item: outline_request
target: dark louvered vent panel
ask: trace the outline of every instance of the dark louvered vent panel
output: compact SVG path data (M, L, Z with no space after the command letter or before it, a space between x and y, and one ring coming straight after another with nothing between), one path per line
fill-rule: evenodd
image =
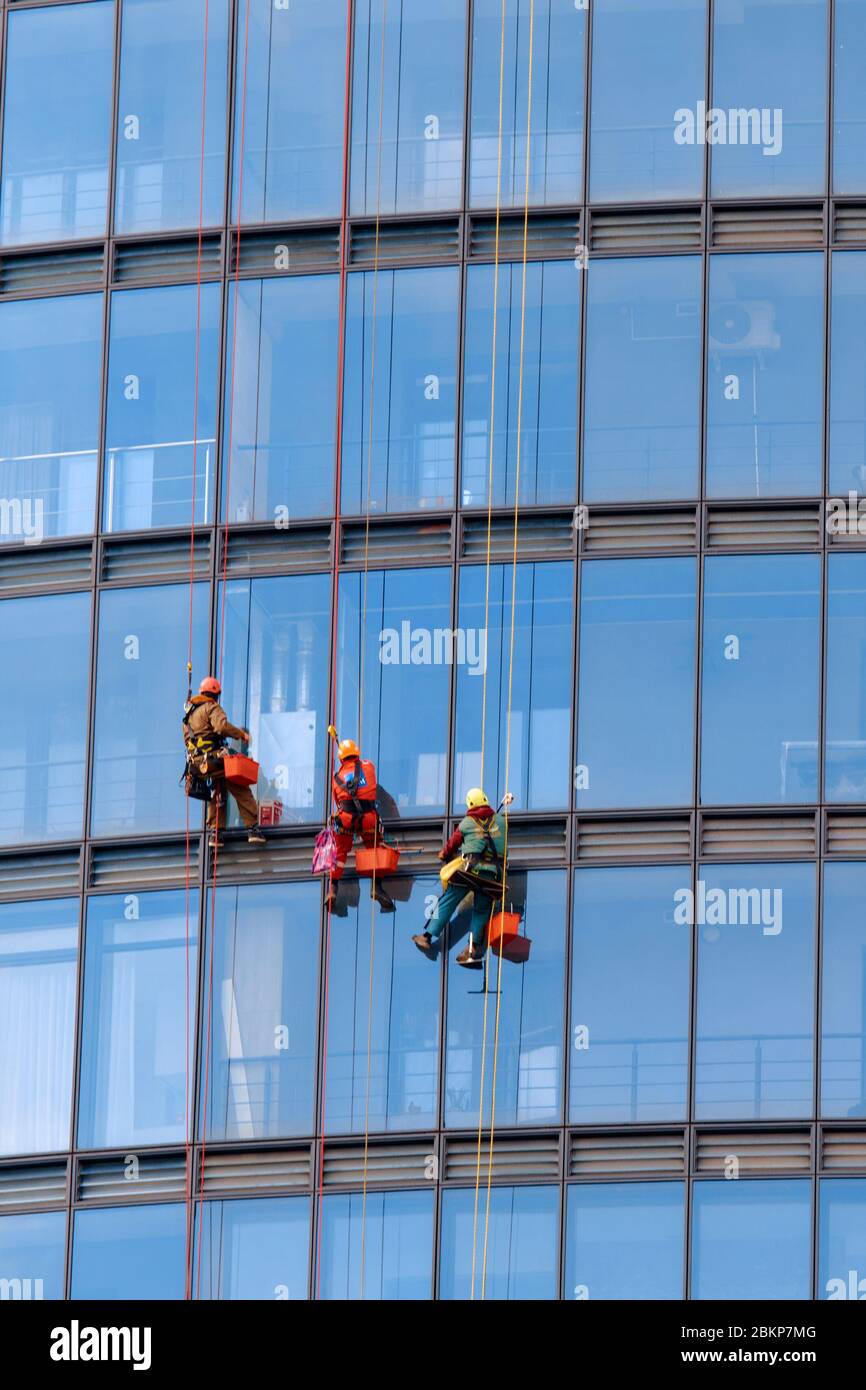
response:
M91 886L97 888L124 888L128 886L155 887L184 884L186 880L186 842L166 840L141 844L92 845L89 876ZM190 841L190 873L194 882L198 872L199 838L194 833Z
M821 1143L821 1165L824 1171L855 1171L866 1172L866 1128L832 1128L824 1126Z
M508 848L509 861L519 865L531 866L564 862L567 857L568 823L564 817L541 820L523 820L518 816L509 817Z
M417 1186L435 1179L437 1170L434 1139L428 1137L372 1143L368 1146L366 1168L367 1186L407 1184ZM324 1150L324 1181L326 1187L342 1186L355 1188L364 1185L364 1142L344 1144L326 1142Z
M567 558L574 554L576 529L574 510L561 513L536 515L518 515L517 541L518 557ZM463 518L462 547L463 558L486 560L488 547L488 519L486 514L468 515ZM497 561L511 561L514 548L514 512L508 515L492 516L490 527L490 556Z
M234 1150L218 1151L210 1148L206 1149L202 1189L205 1195L262 1190L283 1191L309 1189L312 1170L311 1146L307 1144L292 1147L244 1151Z
M496 1134L494 1138L492 1172L493 1180L501 1182L540 1181L556 1181L560 1179L561 1163L561 1150L558 1136L552 1134L538 1135L529 1134L516 1136ZM446 1139L444 1176L447 1181L474 1183L476 1178L478 1145L477 1137ZM489 1161L489 1134L482 1135L482 1158L483 1172L486 1180Z
M289 835L280 829L266 832L268 843L260 848L247 844L245 833L227 832L224 847L219 850L217 869L218 880L241 882L254 879L277 879L288 876L309 875L317 830L309 830ZM213 863L209 857L208 873L212 873ZM313 720L310 733L316 733Z
M198 265L198 237L194 236L141 241L118 242L115 246L114 281L121 284L146 283L161 280L192 280L196 278ZM219 276L221 269L222 245L220 235L207 235L202 239L201 258L201 275L205 278Z
M737 246L746 247L776 246L780 247L821 245L825 229L822 204L785 205L771 204L765 206L748 205L738 206L715 205L712 212L712 246L717 247Z
M240 274L268 275L338 269L340 262L340 225L325 227L295 228L255 233L243 232L240 241ZM231 273L235 272L234 249L238 239L233 235L233 256Z
M343 524L341 536L341 562L342 566L365 565L365 550L369 566L393 563L417 563L422 560L450 561L452 550L452 526L450 520L437 518L429 521L383 522L371 521L368 538L364 521Z
M0 596L15 591L62 590L88 587L92 584L93 562L93 543L88 542L80 544L31 546L8 551L0 546Z
M590 247L593 252L606 253L645 250L671 251L676 250L700 250L702 243L702 228L700 208L680 209L647 209L596 211L591 214L591 234Z
M66 1201L67 1167L66 1161L8 1165L0 1167L0 1210L29 1206L62 1206Z
M379 265L399 265L430 261L457 260L460 248L460 221L456 217L431 221L412 222L380 223L378 234L374 223L355 224L350 228L349 262L356 267Z
M103 582L127 584L141 580L159 580L167 582L188 579L190 562L190 535L160 537L155 536L146 540L104 540L102 551L101 576ZM195 578L209 577L211 560L209 534L196 533L194 545Z
M611 861L680 860L689 858L691 851L691 822L687 815L669 817L624 819L579 818L576 830L578 860L601 862Z
M741 506L709 505L707 520L707 546L712 549L740 549L809 548L820 547L822 538L821 504L785 505L764 505L755 503Z
M527 257L531 260L547 257L578 257L580 247L579 214L530 214L526 231ZM524 243L524 218L522 213L517 215L509 213L500 217L498 230L499 256L502 260L522 259ZM495 214L472 217L470 231L470 257L495 258L497 245L497 226Z
M722 1176L726 1174L809 1172L811 1165L811 1136L808 1128L787 1131L706 1131L698 1130L695 1142L695 1169L697 1173Z
M716 814L707 812L701 815L700 846L700 857L717 859L742 858L768 859L813 857L816 852L816 817L811 814L753 816Z
M676 1175L684 1173L686 1166L686 1138L683 1130L652 1132L607 1132L592 1134L577 1132L571 1136L569 1148L569 1176L580 1178Z
M866 204L852 204L836 203L834 213L834 240L836 244L845 245L866 245Z
M233 576L316 571L329 568L331 551L331 529L328 525L288 527L285 531L274 527L252 530L230 528L228 535L228 573Z
M582 535L583 550L585 554L632 553L694 550L697 544L698 528L696 509L663 509L651 512L624 512L590 508Z
M408 871L413 874L428 873L434 870L437 875L441 866L437 856L447 837L441 822L427 826L390 817L387 811L395 809L387 804L387 788L380 788L380 806L383 813L386 834L407 854L399 866L401 871Z
M21 254L9 253L0 256L0 294L11 295L58 290L69 292L100 287L104 274L104 244L85 246L59 251L26 252Z
M859 857L866 856L866 815L848 814L838 811L828 811L826 815L824 837L825 853L829 855Z
M78 893L80 885L80 851L76 848L43 852L35 851L24 851L0 855L0 899Z
M86 1202L131 1202L162 1197L173 1201L185 1193L186 1167L184 1154L137 1154L132 1150L125 1155L97 1159L87 1158L79 1161L77 1191L78 1200Z

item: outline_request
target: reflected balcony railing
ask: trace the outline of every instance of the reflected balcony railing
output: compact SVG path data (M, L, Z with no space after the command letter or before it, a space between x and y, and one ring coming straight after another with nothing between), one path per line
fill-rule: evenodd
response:
M196 449L196 525L204 524L209 520L214 489L213 454L215 439L211 437L109 448L106 486L105 529L109 532L189 525L192 505L192 475L187 457L175 473L169 471L173 462L170 451ZM155 463L160 463L162 471L156 475Z

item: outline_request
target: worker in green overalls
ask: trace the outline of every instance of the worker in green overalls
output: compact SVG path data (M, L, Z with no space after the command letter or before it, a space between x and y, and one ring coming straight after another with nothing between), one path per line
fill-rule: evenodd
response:
M505 824L503 818L492 809L482 788L473 788L466 794L467 813L438 856L446 864L458 856L462 856L471 875L485 878L493 885L502 883L505 871ZM496 895L480 890L473 891L464 882L448 882L423 933L413 936L412 940L421 951L427 953L431 951L467 893L473 893L471 934L469 943L457 958L458 965L470 967L481 964L486 947L485 937L488 924L496 905Z

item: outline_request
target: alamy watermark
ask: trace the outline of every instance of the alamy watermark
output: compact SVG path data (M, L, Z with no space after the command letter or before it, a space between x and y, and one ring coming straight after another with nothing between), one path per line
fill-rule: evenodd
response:
M399 628L384 628L379 633L379 660L382 665L448 665L453 664L466 666L468 676L479 676L485 674L487 663L487 630L480 628L454 629L413 627L409 620L403 620Z
M41 544L44 538L44 499L28 497L26 498L0 498L0 534L4 539L23 540L25 545Z
M674 113L674 141L680 145L761 145L763 156L775 156L781 153L783 141L783 113L781 108L708 108L705 101L699 100L695 109L679 108Z
M691 888L680 888L674 894L674 922L681 925L748 925L761 926L764 936L776 936L782 931L782 888L708 888L704 880L698 880L696 895Z

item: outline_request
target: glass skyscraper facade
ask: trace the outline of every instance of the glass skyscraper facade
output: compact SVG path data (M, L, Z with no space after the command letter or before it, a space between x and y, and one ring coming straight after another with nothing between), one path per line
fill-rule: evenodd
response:
M862 0L3 0L0 177L0 1134L0 1294L4 1298L508 1299L864 1298L866 1285L866 6ZM458 967L468 913L433 960L412 945L439 891L437 853L481 776L492 799L509 792L510 885L532 947L524 965L490 955L486 974ZM216 865L180 781L188 657L196 679L221 669L228 717L249 728L271 826L261 849L230 828ZM405 851L384 916L349 867L340 914L328 914L310 856L330 803L329 721L377 763L385 827Z

